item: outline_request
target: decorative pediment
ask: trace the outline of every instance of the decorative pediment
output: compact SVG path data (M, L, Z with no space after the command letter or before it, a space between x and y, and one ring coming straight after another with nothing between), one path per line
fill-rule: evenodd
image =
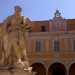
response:
M59 10L55 10L57 11L53 14L56 16L53 17L59 18L57 17L61 17L61 12L60 14Z
M54 32L59 31L65 31L66 29L66 19L64 19L61 17L61 13L57 10L56 11L54 14L54 18L51 20L50 21L50 31Z

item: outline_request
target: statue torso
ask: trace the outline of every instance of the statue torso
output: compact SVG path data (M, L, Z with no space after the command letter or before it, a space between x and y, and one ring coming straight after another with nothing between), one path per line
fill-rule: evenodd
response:
M11 18L10 23L10 25L14 25L23 24L23 16L17 16L13 15Z
M17 17L19 16L12 15L11 18L10 22L10 26L14 26L23 24L23 19L24 17L23 16ZM16 29L18 30L12 30L14 31L10 32L10 38L13 38L18 39L22 37L23 35L23 34L22 30L20 30Z

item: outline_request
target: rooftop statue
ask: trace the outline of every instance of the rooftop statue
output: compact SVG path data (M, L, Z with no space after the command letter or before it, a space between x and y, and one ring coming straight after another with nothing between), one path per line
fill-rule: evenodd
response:
M31 30L32 21L28 18L24 16L21 15L22 8L19 6L15 6L14 9L15 10L14 14L8 17L2 22L2 26L3 38L3 45L2 58L1 62L4 66L9 65L11 68L11 66L16 68L31 69L29 66L29 64L26 51L26 41L28 32Z

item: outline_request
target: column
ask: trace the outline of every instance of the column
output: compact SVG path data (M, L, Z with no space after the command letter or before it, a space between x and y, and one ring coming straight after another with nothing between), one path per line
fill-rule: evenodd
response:
M46 39L46 52L50 51L49 50L49 39Z
M46 75L48 75L48 70L46 70Z

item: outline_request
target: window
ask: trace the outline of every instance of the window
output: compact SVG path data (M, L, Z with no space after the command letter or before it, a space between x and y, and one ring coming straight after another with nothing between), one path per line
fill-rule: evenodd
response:
M41 52L41 41L35 41L35 51L37 52Z
M59 17L59 14L56 14L56 17Z
M73 49L75 52L75 40L73 40Z
M59 52L60 50L60 41L56 40L55 42L54 40L54 51Z
M41 26L41 32L45 32L46 31L46 27L45 26Z
M57 32L59 29L59 23L56 23L55 25Z

